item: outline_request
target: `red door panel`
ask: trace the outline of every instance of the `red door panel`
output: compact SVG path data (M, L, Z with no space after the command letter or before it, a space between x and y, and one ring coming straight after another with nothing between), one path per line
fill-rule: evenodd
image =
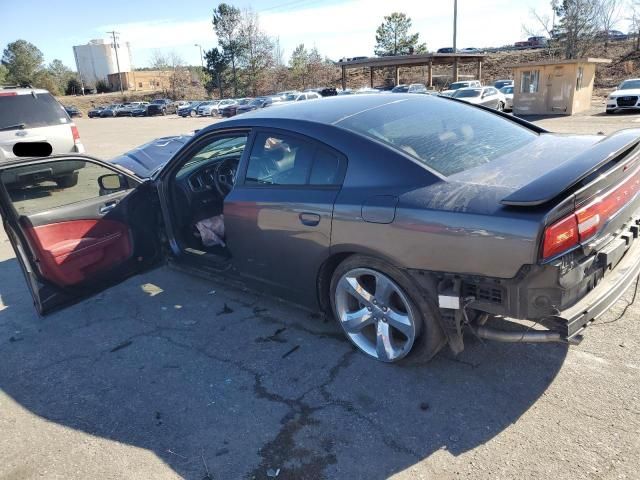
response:
M38 259L38 264L42 275L50 281L60 286L71 286L120 264L132 256L132 244L128 226L118 221L103 219L92 219L65 221L33 227L24 216L21 220L30 245Z

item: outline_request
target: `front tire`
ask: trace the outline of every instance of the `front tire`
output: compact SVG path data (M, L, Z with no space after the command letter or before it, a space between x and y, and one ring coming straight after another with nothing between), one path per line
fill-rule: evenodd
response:
M332 310L345 335L357 348L370 357L383 362L392 363L402 360L410 354L412 359L425 362L431 359L446 344L446 339L438 321L437 310L416 286L412 279L403 271L375 258L362 255L354 255L343 261L336 269L332 277L330 288Z
M504 109L505 107L503 102L498 102L497 107L496 105L496 110L501 112L505 110Z
M606 112L606 114L613 114L615 113L615 109L607 109Z

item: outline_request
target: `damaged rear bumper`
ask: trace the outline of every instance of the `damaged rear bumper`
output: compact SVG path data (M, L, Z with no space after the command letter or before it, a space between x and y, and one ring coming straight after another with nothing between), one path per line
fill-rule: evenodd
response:
M549 318L546 323L550 323L554 330L559 332L564 339L568 340L581 333L588 324L596 319L605 312L622 296L640 274L640 239L629 237L627 247L623 257L611 271L601 279L597 286L574 305Z

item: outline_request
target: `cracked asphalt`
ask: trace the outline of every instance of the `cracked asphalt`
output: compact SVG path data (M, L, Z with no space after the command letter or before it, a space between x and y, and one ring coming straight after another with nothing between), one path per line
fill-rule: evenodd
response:
M4 234L0 241L0 479L171 479L265 479L278 473L277 479L510 479L514 478L597 479L637 479L640 462L640 301L631 305L634 285L610 311L588 330L581 345L507 345L466 338L466 350L456 358L445 350L427 365L395 366L371 362L345 342L334 322L255 292L203 280L165 267L140 275L70 308L41 319L35 314L22 275ZM90 153L107 158L161 134L184 132L202 124L168 118L79 120L78 126ZM635 126L636 114L609 119L560 119L542 120L547 128L570 132L573 123L595 129ZM122 142L104 142L121 134Z

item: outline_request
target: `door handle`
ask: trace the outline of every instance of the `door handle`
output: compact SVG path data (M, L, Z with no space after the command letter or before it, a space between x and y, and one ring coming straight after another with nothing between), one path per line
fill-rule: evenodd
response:
M112 210L116 207L117 203L116 201L110 201L112 202L108 202L99 209L99 213L101 214L105 214Z
M317 226L320 222L321 218L319 214L307 212L303 212L299 214L299 218L302 224L306 225L307 226Z

